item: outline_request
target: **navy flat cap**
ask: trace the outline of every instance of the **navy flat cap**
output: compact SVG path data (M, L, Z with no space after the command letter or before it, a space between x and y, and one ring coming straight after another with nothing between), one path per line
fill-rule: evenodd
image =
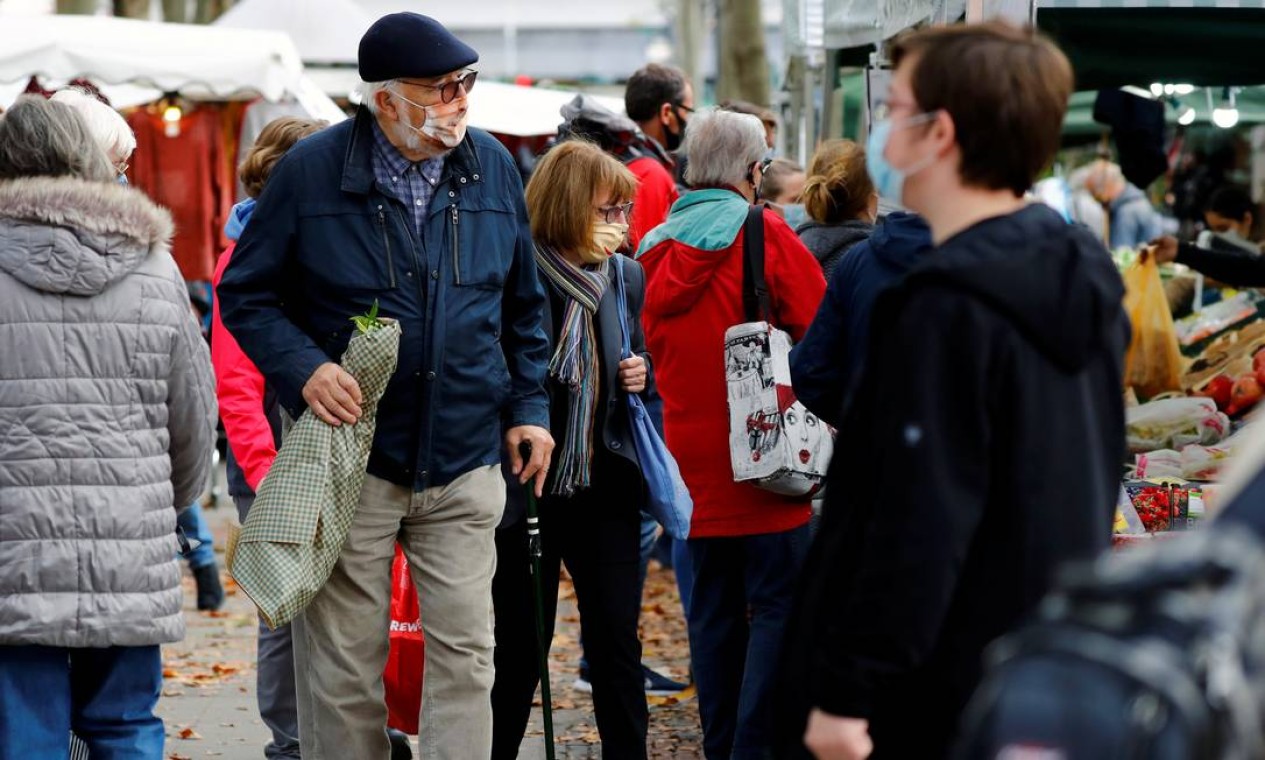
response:
M371 26L359 42L358 67L361 79L367 82L377 82L403 78L422 78L435 77L470 66L479 60L477 52L456 37L434 18L411 12L401 12L383 16Z

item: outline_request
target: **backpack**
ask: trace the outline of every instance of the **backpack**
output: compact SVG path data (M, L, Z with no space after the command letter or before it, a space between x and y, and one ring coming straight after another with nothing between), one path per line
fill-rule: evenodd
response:
M586 94L577 94L571 101L561 107L560 114L563 119L557 130L556 142L561 142L574 136L593 143L625 164L646 157L652 157L666 167L674 165L671 158L655 143L644 135L636 123L626 116L616 113Z
M1265 696L1265 552L1255 534L1237 525L1219 523L1197 532L1106 556L1096 563L1071 567L1042 604L1034 624L997 642L989 651L987 673L964 716L957 757L1008 760L1064 760L1129 758L1139 760L1243 760L1265 757L1265 736L1262 732Z

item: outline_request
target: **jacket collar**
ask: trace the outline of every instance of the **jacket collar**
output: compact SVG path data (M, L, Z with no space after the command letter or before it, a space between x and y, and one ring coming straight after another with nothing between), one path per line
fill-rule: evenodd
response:
M366 107L360 106L355 116L345 158L340 188L344 191L365 195L374 187L375 179L372 163L372 152L374 148L374 136L373 131L375 118ZM451 181L457 181L463 184L482 182L484 178L471 133L467 130L466 138L447 157L440 184Z

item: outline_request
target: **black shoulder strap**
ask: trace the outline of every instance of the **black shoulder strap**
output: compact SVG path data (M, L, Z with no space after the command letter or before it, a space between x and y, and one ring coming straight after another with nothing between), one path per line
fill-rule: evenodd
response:
M746 322L763 321L772 321L772 312L765 275L765 260L763 204L755 204L750 206L744 227L743 264L743 299L745 318Z

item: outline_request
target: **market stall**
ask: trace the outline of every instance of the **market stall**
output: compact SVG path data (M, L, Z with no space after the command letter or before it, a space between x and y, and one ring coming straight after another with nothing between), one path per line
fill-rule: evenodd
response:
M171 250L188 282L209 282L217 255L227 245L222 226L238 194L235 176L241 131L255 105L267 108L279 104L288 112L334 121L345 118L343 112L308 79L291 39L282 33L89 16L0 16L0 105L9 103L24 90L53 91L81 79L96 87L114 107L124 113L139 142L127 175L132 183L172 211L178 231Z

